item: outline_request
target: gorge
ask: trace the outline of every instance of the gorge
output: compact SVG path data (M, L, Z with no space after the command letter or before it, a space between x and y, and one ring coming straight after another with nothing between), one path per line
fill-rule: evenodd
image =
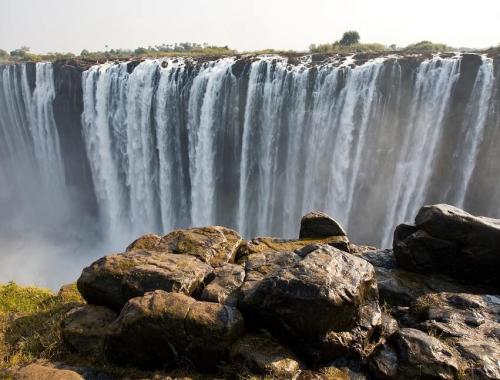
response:
M500 218L500 146L497 142L500 137L500 58L474 54L450 54L439 56L328 57L319 55L298 57L250 56L195 60L190 58L147 59L142 61L94 63L70 61L0 65L0 214L12 223L1 225L0 234L8 240L27 239L36 232L53 241L74 239L71 230L79 230L79 246L87 247L88 241L99 241L121 250L131 237L146 233L165 233L177 228L220 224L238 230L245 238L263 235L290 237L297 235L299 217L311 210L323 210L341 222L354 242L389 248L395 226L414 217L422 204L446 202L480 215Z

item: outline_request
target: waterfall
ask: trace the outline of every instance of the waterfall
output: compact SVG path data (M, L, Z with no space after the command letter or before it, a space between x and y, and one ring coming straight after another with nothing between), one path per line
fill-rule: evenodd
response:
M304 64L290 65L285 59L274 56L262 56L246 64L246 68L235 74L236 59L228 58L199 64L177 59L143 61L128 75L125 63L94 66L83 74L85 109L84 114L85 136L99 201L110 225L119 230L164 232L177 227L220 223L236 228L248 237L260 234L273 234L289 237L296 236L300 215L314 209L324 210L342 222L354 238L388 247L394 226L413 217L422 203L449 201L462 207L472 175L492 97L494 77L492 61L485 58L476 75L464 119L466 135L456 148L455 161L460 162L461 174L445 186L460 190L449 194L434 178L453 101L453 94L460 82L461 55L446 58L436 57L421 61L410 74L404 73L400 61L394 58L378 58L357 66L332 62L317 66Z
M498 80L492 58L476 56L459 55L414 60L402 57L384 57L358 62L352 57L312 64L308 56L293 62L273 54L247 58L233 57L199 62L189 58L148 59L141 62L108 62L90 67L82 73L82 134L99 211L99 228L108 240L122 244L138 234L150 232L163 233L175 228L219 224L237 229L246 237L261 235L297 237L300 217L310 210L326 211L344 225L353 241L389 247L394 226L412 219L423 203L445 202L500 218L500 204L493 194L499 186L490 179L498 177L499 145L491 142L498 134ZM64 201L68 173L58 131L66 126L58 124L53 104L57 94L52 63L0 65L0 190L0 208L6 209L13 199L29 202L40 186L44 189L36 197L54 208Z
M51 63L36 63L35 68L35 81L33 90L29 82L27 64L3 66L0 70L0 155L6 164L2 166L5 184L13 186L12 190L25 202L32 202L31 195L25 194L36 191L38 198L53 204L62 202L61 196L66 192L64 166L60 150L60 145L58 133L53 113L53 102L55 98L55 90L53 78L53 69Z

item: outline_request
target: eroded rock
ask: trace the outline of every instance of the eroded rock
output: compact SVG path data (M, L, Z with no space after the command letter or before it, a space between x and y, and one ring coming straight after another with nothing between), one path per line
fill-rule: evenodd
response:
M106 356L111 360L119 364L131 364L144 368L167 368L175 366L181 358L188 358L199 370L210 371L216 370L222 361L226 360L231 344L244 333L244 322L241 313L234 307L214 303L198 301L181 293L169 293L159 290L132 299L125 305L118 319L114 322L110 332L105 341L105 348Z
M300 367L299 359L288 349L281 345L268 334L263 332L253 334L247 334L232 345L231 352L231 357L233 361L244 363L253 373L269 375L279 378L291 378L299 371Z
M117 316L115 312L103 306L89 305L84 305L70 310L65 316L62 325L62 334L63 338L73 349L82 354L93 354L97 355L101 352L103 339L107 332L109 325L115 320Z
M296 345L312 360L320 362L334 358L351 350L361 349L362 342L372 330L374 326L380 324L380 311L378 305L378 295L374 269L368 262L331 247L322 246L309 254L298 262L266 276L242 299L241 306L247 315L284 340Z
M178 254L169 254L140 250L103 257L84 269L77 283L79 291L88 303L106 306L118 311L131 298L142 295L147 292L159 289L171 292L179 292L190 295L197 291L207 278L213 271L212 267L193 256Z
M239 297L239 289L245 278L245 270L243 266L236 264L226 264L220 267L219 267L214 270L214 277L211 282L206 285L201 295L201 300L212 302L216 302L234 306L237 305Z

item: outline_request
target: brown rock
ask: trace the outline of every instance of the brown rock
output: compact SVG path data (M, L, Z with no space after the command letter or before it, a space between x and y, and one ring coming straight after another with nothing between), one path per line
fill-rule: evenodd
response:
M245 278L245 271L243 266L235 264L229 264L229 263L214 269L214 277L210 283L205 286L201 296L201 300L220 303L235 306L237 305L239 296L239 289Z
M11 377L15 380L80 380L84 380L84 378L78 373L71 370L53 368L34 363L28 365L23 367L15 372Z
M101 352L102 344L104 337L107 332L109 326L117 317L116 313L109 309L103 306L85 305L70 310L66 315L62 323L62 335L64 340L79 353L84 354L93 354L97 355Z
M346 233L339 223L326 214L322 212L311 212L302 217L301 222L299 237L300 239L307 238L320 238L334 236L346 236Z
M279 378L290 379L297 373L300 368L299 359L289 350L281 345L267 333L262 332L255 334L247 334L234 343L231 349L231 357L233 361L241 362L245 364L253 373L269 375Z
M169 254L147 251L132 251L103 257L84 269L77 283L80 292L87 302L94 304L106 306L118 311L131 298L142 295L147 292L159 289L172 292L179 292L189 295L198 290L205 280L212 272L213 268L191 255Z

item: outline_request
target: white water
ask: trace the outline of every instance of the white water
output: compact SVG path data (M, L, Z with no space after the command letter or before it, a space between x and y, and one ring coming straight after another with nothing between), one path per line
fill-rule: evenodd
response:
M492 103L494 78L492 61L485 59L478 72L468 103L460 145L453 147L460 173L445 184L436 183L437 164L443 152L443 135L450 127L448 120L455 90L460 78L460 57L429 59L418 64L412 78L404 77L398 60L377 59L355 68L326 64L313 69L302 65L289 66L284 59L271 56L258 59L251 63L246 74L238 76L231 71L235 60L230 58L188 67L184 61L170 60L164 61L148 60L141 63L129 74L120 75L115 88L124 89L124 102L112 102L117 95L110 90L112 73L118 69L117 65L107 64L92 68L84 76L86 104L84 118L99 118L93 109L102 110L107 116L120 113L118 126L126 132L125 174L121 176L96 168L105 164L115 168L116 155L108 142L103 152L88 150L97 183L103 182L100 202L107 213L112 226L136 233L150 231L164 232L176 227L191 225L224 224L236 228L245 235L272 234L292 237L297 235L298 222L303 213L315 209L326 211L346 225L352 236L366 242L388 246L394 226L412 218L421 205L428 202L450 202L466 208L466 197ZM100 129L90 124L86 131L87 146L91 147ZM489 205L490 215L499 215L499 204ZM101 84L106 90L95 91ZM121 213L129 213L128 218L122 218ZM112 103L115 109L105 109Z
M96 227L116 250L143 232L163 233L178 227L220 224L238 229L247 237L262 235L297 237L300 217L309 210L325 210L347 228L352 241L389 246L394 225L411 220L423 203L448 202L480 214L500 218L498 174L500 170L500 131L498 82L491 59L483 58L478 70L469 80L461 74L462 57L436 58L413 64L392 58L377 59L352 68L347 64L328 63L313 67L305 64L289 65L284 58L265 56L239 66L236 57L196 64L186 59L146 60L132 69L127 63L106 63L92 67L82 74L83 99L82 132L100 215ZM6 222L0 228L1 239L30 242L25 247L16 243L2 253L3 273L0 269L0 279L24 278L19 253L31 252L48 260L29 260L33 272L49 273L55 262L73 263L69 252L96 257L106 252L60 245L60 236L72 242L88 239L86 229L79 230L71 220L85 218L86 210L70 211L65 166L58 130L67 126L57 125L52 105L57 94L51 64L36 64L30 77L28 65L0 66L0 212ZM77 268L66 275L74 277L83 264L80 257ZM47 244L47 235L59 235ZM32 247L48 247L43 253ZM18 275L11 270L15 266L21 270ZM26 230L33 236L26 240Z

